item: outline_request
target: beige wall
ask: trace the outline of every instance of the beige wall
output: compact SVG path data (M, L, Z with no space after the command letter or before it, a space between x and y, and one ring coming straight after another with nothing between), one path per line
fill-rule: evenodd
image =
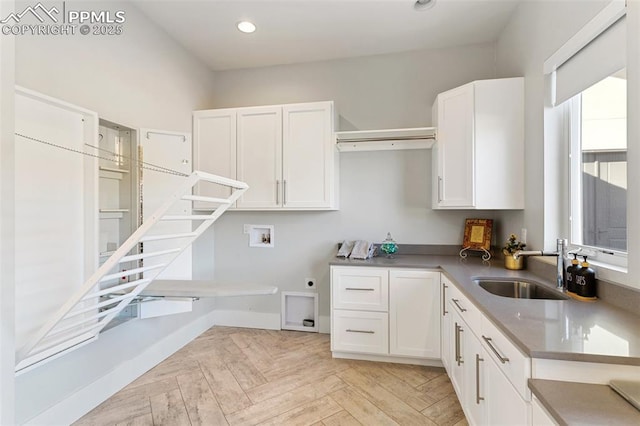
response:
M194 276L204 278L214 277L221 282L251 282L275 285L282 290L303 291L305 277L317 278L320 315L329 316L329 260L335 255L336 244L344 239L362 239L380 243L389 231L400 244L417 244L461 244L464 220L469 217L492 218L493 212L437 211L431 210L431 150L351 153L340 154L340 210L335 212L229 212L216 223L214 232L209 232L194 250ZM215 108L327 100L334 100L339 117L338 130L431 126L431 107L436 94L474 80L494 77L494 47L492 43L440 50L427 50L387 55L215 73ZM216 301L216 309L274 313L280 313L280 295L245 298L229 298ZM247 238L243 233L243 224L275 224L275 245L273 249L249 248Z
M566 192L559 192L559 187L564 191L567 185L566 179L557 166L565 153L560 146L545 146L545 100L545 83L542 69L544 61L559 48L587 22L600 11L607 1L587 1L524 2L519 6L497 42L496 55L497 72L499 77L518 75L525 76L525 210L521 212L498 212L497 217L503 225L502 241L511 232L519 233L522 226L528 229L527 244L533 249L555 249L554 238L568 236L567 231L557 222L567 214ZM562 206L553 211L545 210L545 205ZM547 123L547 136L557 131ZM549 154L545 165L544 155L545 148Z
M108 37L96 36L59 37L40 36L16 38L16 80L17 84L95 111L103 118L132 127L143 127L191 132L191 111L213 106L213 73L143 15L130 3L105 2L73 3L74 8L89 10L126 10L126 19L124 35ZM101 398L131 380L185 343L191 333L197 334L213 324L208 316L212 309L212 301L201 301L191 314L133 322L113 329L101 335L99 340L23 375L16 379L16 422L21 424L30 419L45 423L66 423L101 402ZM154 353L144 352L155 345L160 345ZM21 10L29 3L22 2L15 7Z
M14 270L14 159L14 105L14 38L2 35L0 39L0 191L0 424L14 424L14 327L15 323L14 310L15 281ZM0 16L4 17L13 11L13 0L0 1Z

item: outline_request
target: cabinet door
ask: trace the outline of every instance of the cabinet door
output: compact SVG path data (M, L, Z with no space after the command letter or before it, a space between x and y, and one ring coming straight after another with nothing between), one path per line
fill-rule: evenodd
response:
M194 170L206 172L229 178L236 179L236 111L232 109L194 111L193 116L193 158ZM231 191L229 187L204 183L199 183L195 189L195 195L214 197L228 197ZM193 209L212 209L211 203L201 203L196 202Z
M487 360L480 342L472 333L465 336L464 355L465 362L464 369L464 387L462 404L465 408L465 414L470 425L482 425L487 424L486 419L485 385L486 381L485 372L485 364Z
M474 112L473 108L474 102L473 84L468 84L438 95L437 101L437 112L438 116L437 167L438 172L436 186L435 208L442 207L474 207Z
M414 271L390 270L389 276L390 354L424 358L440 358L440 273L431 271Z
M237 179L245 182L249 185L249 189L237 203L237 208L250 209L276 208L282 205L282 107L256 107L256 108L237 109Z
M333 102L321 102L283 106L283 207L288 208L332 208L333 191L334 161L335 150L333 140Z
M536 397L533 397L531 402L532 422L531 421L532 426L554 426L558 424L551 416Z
M449 375L453 386L458 396L460 401L463 401L464 367L466 360L464 354L465 336L470 333L466 325L458 313L452 309L451 303L448 304L451 315L451 328L450 332L451 338L451 354L450 373Z
M451 342L452 338L451 333L451 314L449 311L447 303L448 291L452 284L441 274L441 308L440 306L441 314L441 357L443 365L450 375L451 351Z
M527 404L498 367L494 361L483 348L485 361L483 365L486 379L484 384L484 388L486 392L485 400L487 413L486 414L487 424L492 425L526 425L531 424L529 418L530 409Z

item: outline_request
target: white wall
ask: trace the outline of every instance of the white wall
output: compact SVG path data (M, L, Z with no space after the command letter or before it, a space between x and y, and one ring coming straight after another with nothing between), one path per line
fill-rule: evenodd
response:
M546 241L548 249L555 249L553 239L566 232L557 222L562 215L566 213L566 206L556 210L554 214L545 209L545 205L563 203L563 194L555 189L561 187L563 191L566 186L566 176L558 173L557 164L553 164L553 158L557 159L564 155L561 146L544 146L546 130L548 136L554 132L549 126L545 129L544 116L550 114L549 108L545 108L545 82L542 68L543 62L593 17L597 14L608 1L585 0L581 1L523 2L517 9L497 42L496 61L498 77L521 75L525 78L525 210L521 212L500 212L496 214L503 226L503 234L500 239L505 240L507 234L512 232L519 233L522 226L528 229L528 246L534 249L542 249ZM548 163L544 159L545 149L549 150ZM549 238L544 240L545 232ZM545 225L545 213L548 219Z
M0 219L0 424L7 425L14 423L14 302L15 287L14 282L14 168L14 88L14 41L12 37L2 35L0 39ZM13 0L0 1L0 16L4 17L13 11Z
M18 36L16 42L16 83L95 111L103 118L131 126L191 132L191 110L211 107L213 74L131 5L112 2L90 2L86 4L73 2L73 7L88 10L126 10L125 32L120 36L34 37ZM48 423L68 423L133 378L175 350L212 324L210 314L212 302L197 302L196 313L132 322L109 331L98 340L68 355L20 376L16 379L16 423L22 423L43 413ZM93 392L83 392L86 387L108 377L108 386L100 386ZM158 350L140 357L144 350L157 344ZM15 7L21 10L28 3L21 3ZM67 399L67 405L53 406Z
M31 89L96 111L100 116L113 122L130 126L191 132L191 110L211 107L213 75L211 71L149 20L130 3L111 1L74 2L67 5L79 10L125 10L124 34L117 36L19 36L16 40L16 83ZM20 2L16 3L16 9L20 10L31 2Z
M215 224L215 232L209 232L204 238L215 239L215 250L201 243L194 250L194 276L205 278L215 274L216 280L223 282L252 282L276 285L282 290L302 290L305 277L317 278L320 315L329 315L329 262L337 250L337 243L344 239L363 239L380 243L389 231L400 244L462 244L464 218L472 217L491 218L494 212L431 211L431 151L423 150L364 153L344 153L340 155L340 210L335 212L229 212ZM431 106L437 94L473 80L494 77L494 48L491 43L443 50L432 50L257 69L215 73L215 108L327 100L334 100L339 116L338 130L429 126L431 122ZM280 313L280 299L277 295L248 298L230 298L216 301L216 309ZM275 249L249 248L247 236L243 234L243 224L275 224ZM215 272L209 267L215 257Z

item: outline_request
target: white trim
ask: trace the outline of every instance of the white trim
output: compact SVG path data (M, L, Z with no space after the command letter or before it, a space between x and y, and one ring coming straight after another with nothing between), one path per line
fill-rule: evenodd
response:
M224 326L250 328L274 330L280 330L280 313L268 313L254 312L235 310L216 310L213 312L214 318L214 324L217 326Z
M442 361L439 359L427 359L379 355L364 354L333 351L331 356L334 358L359 360L379 362L388 362L392 363L416 365L438 367L443 367Z
M626 14L626 4L625 0L612 0L609 4L581 29L544 62L543 67L543 74L550 74L555 72L558 68L592 41L619 19Z
M624 378L630 380L640 380L640 367L633 365L629 365L572 361L550 359L532 358L532 366L531 377L535 379L543 379L598 384L607 384L612 379Z
M177 351L214 325L215 312L211 312L175 331L130 360L120 363L117 368L84 387L62 401L24 423L30 425L59 424L72 424L94 408L150 369Z

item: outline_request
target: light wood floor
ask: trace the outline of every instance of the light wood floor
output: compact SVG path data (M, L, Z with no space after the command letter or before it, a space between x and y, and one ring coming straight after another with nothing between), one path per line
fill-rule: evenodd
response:
M332 359L329 335L302 332L261 330L223 327L213 327L176 353L142 376L78 421L79 425L316 425L467 425L451 384L443 369L383 363Z

